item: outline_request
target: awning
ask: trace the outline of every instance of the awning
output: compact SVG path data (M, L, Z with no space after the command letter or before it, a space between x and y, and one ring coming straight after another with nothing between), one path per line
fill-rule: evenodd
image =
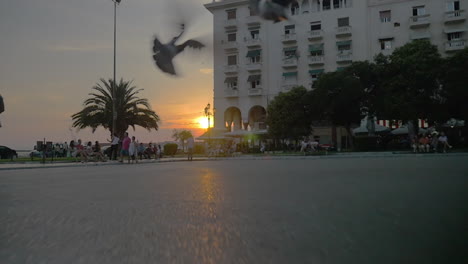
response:
M297 72L286 72L282 74L284 75L282 76L286 77L293 76L297 76Z
M394 38L395 37L387 36L382 36L384 37L379 37L379 40L393 40Z
M247 53L246 57L256 57L261 55L261 50L251 50Z
M251 75L249 76L247 81L250 82L259 81L261 79L261 75Z
M311 75L315 75L320 74L324 72L324 69L318 69L314 70L309 70L309 72Z
M287 47L289 48L284 48L283 51L294 51L294 53L297 49L297 47Z
M228 77L225 79L225 83L234 83L238 81L238 77Z
M350 40L346 40L348 41L342 41L336 42L337 46L340 46L351 45L352 41Z
M322 51L324 46L324 44L316 44L314 45L309 45L309 51L311 52Z
M459 28L457 29L444 29L444 33L448 34L450 33L463 32L468 30L465 28Z

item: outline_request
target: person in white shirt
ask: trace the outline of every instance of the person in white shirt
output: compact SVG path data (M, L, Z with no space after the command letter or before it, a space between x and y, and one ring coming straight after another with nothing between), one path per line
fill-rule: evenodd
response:
M194 145L194 141L193 137L191 137L187 140L188 156L188 160L191 161L193 160Z
M116 133L114 133L112 138L111 145L111 155L110 160L114 160L117 159L118 148L119 140L120 140Z
M446 153L447 148L452 148L452 146L448 144L448 139L444 132L441 132L441 133L438 139L440 145L441 144L443 147L443 152Z
M129 156L131 157L132 161L133 164L134 162L135 160L137 164L138 163L137 154L137 143L135 139L135 136L132 136L132 140L129 146Z

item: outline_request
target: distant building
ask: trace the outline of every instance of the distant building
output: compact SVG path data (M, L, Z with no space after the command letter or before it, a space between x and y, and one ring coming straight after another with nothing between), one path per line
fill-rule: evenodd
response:
M290 20L275 24L252 15L249 9L249 0L223 0L204 5L213 14L214 30L214 103L217 110L215 118L215 128L244 129L249 127L253 130L265 129L266 110L269 103L278 93L299 85L312 89L320 73L340 70L348 66L354 61L372 60L376 54L381 53L388 55L397 48L415 39L428 39L437 46L444 56L466 47L467 13L468 0L337 0L300 0L289 7ZM326 143L335 142L340 146L345 137L345 131L315 128L314 133L321 134L321 142Z

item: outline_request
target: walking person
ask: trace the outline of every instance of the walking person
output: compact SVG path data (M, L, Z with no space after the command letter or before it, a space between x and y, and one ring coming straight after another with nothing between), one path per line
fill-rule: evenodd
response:
M117 158L118 149L119 141L120 140L118 136L117 137L117 133L113 133L113 136L111 142L111 153L110 160L116 160Z
M122 148L120 154L120 162L123 163L123 161L124 157L128 157L128 163L130 163L129 149L131 141L131 140L128 135L128 132L125 132L125 135L122 141Z
M132 161L132 165L134 162L138 163L137 153L138 149L137 146L137 142L135 140L135 136L132 136L132 140L129 146L129 157L130 157Z
M191 161L193 160L194 144L194 140L192 136L190 137L189 137L187 141L188 155L188 160Z

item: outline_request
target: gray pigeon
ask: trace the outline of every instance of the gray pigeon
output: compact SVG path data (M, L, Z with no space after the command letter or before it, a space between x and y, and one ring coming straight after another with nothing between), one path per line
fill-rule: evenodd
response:
M183 35L184 31L184 25L182 25L182 32L178 36L173 38L168 44L162 44L156 36L154 40L153 51L154 54L153 57L157 66L164 72L172 75L176 75L175 69L172 61L174 57L183 51L187 46L196 49L200 49L206 46L205 45L195 40L188 40L183 43L177 46L176 43L181 36Z
M286 9L291 3L296 0L250 0L250 7L252 11L264 19L273 21L276 23L281 21L288 20L286 13Z

